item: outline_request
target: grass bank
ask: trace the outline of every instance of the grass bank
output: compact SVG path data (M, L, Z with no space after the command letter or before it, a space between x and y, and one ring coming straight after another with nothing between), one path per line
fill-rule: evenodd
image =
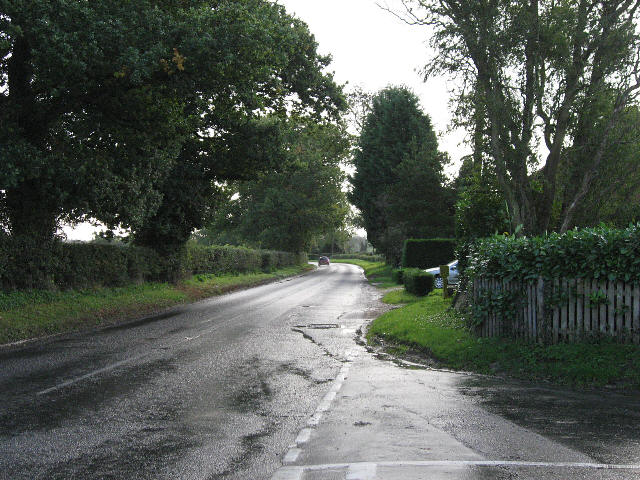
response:
M196 301L211 296L242 288L254 286L276 279L282 278L300 273L313 267L307 265L299 267L290 267L270 273L252 273L236 275L196 275L177 285L162 283L148 283L123 287L60 292L38 291L0 293L0 344L53 334L96 327L146 315L174 305Z
M605 341L598 343L545 345L534 345L503 339L475 337L467 328L463 318L456 312L449 309L451 299L442 299L441 290L436 290L426 297L401 297L401 292L392 292L383 299L388 303L411 302L404 306L386 313L375 320L368 329L367 338L370 343L379 344L399 355L428 357L444 367L487 374L504 374L520 378L551 381L555 383L574 386L598 386L613 385L625 389L640 389L640 346L622 345Z
M380 288L387 288L399 285L393 281L392 275L393 267L383 262L374 262L356 259L338 259L336 260L332 260L333 263L344 263L357 265L363 268L366 276L370 283Z

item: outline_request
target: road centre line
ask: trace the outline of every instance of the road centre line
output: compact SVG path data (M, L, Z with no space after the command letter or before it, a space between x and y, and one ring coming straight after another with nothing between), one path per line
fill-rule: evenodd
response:
M36 392L35 396L42 396L53 392L100 374L113 370L126 364L149 356L156 352L157 347L147 352L136 356L130 357L71 379L62 382L46 389ZM186 337L182 340L162 347L164 349L169 349L199 338L210 333L222 327L243 316L246 316L246 312L235 315L217 324L213 327L204 331L193 337ZM279 296L277 298L257 305L255 309L261 309L287 297L285 296ZM200 325L208 323L216 319L212 318L199 323Z

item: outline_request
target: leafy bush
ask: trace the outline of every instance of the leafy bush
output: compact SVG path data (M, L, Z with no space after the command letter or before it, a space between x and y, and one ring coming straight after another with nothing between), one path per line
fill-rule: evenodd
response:
M434 289L435 277L431 274L419 269L409 268L411 269L404 269L403 278L406 291L418 296L424 296L430 293Z
M394 269L392 272L392 278L395 282L399 284L403 284L404 283L403 278L404 269Z
M318 253L319 254L311 253L309 256L309 260L313 261L317 261L320 256L326 256L332 259L338 260L341 259L352 259L369 261L374 262L380 262L385 260L383 255L375 254L356 253L350 254L346 253L342 254Z
M401 263L403 268L427 268L449 263L454 258L454 254L456 243L456 239L440 238L435 238L431 239L407 239L404 244Z
M556 277L607 279L613 281L640 281L640 223L624 229L614 229L603 226L570 231L564 234L553 233L543 236L529 238L498 235L476 242L470 249L468 272L470 276L498 277L508 279L533 279L539 277L550 279Z
M39 277L25 282L12 259L20 254L22 243L13 241L9 236L0 236L0 289L4 291L20 288L57 289L82 289L101 286L108 287L120 286L148 281L164 281L170 275L178 279L187 274L209 274L242 273L262 271L269 272L277 269L302 263L298 255L286 252L253 250L241 247L219 246L207 247L189 244L185 252L169 257L162 257L152 249L118 244L75 243L52 242L45 261L39 262L42 266Z

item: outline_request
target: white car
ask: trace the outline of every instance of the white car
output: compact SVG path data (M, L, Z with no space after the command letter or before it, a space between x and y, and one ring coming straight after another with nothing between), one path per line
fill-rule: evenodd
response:
M458 262L459 261L455 260L447 264L449 265L449 271L448 284L453 285L458 283ZM442 288L443 284L442 279L440 275L440 267L435 267L424 270L429 273L435 276L435 288Z

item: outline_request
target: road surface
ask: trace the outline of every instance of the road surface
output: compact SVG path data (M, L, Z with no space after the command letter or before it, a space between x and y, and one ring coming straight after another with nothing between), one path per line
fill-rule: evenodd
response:
M379 292L367 284L360 268L337 263L310 274L172 309L158 316L99 331L58 337L24 347L0 349L0 479L293 479L297 480L368 479L601 478L632 479L640 476L640 405L639 397L597 392L581 393L551 387L444 371L406 369L372 355L354 341L356 330L380 312Z

